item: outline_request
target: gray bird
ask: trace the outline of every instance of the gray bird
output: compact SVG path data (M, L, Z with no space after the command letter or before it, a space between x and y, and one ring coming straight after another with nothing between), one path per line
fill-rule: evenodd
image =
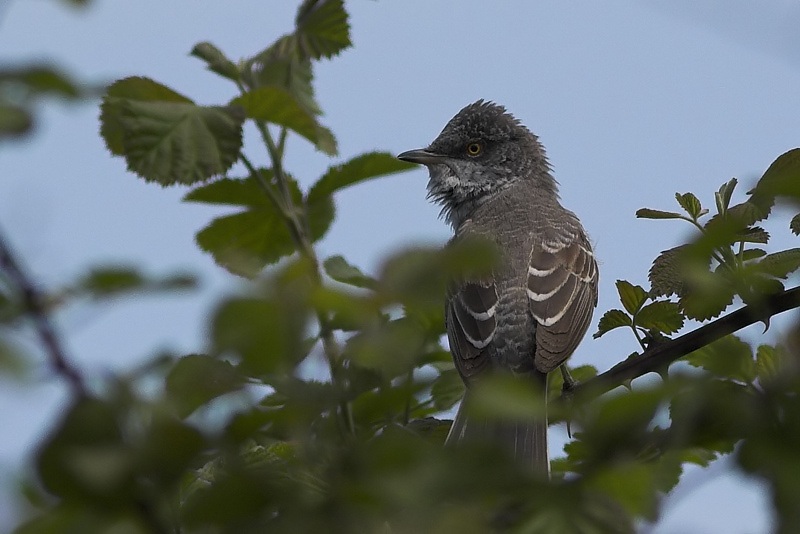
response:
M543 473L549 473L546 416L514 422L494 422L467 418L470 386L487 373L506 372L530 379L546 392L547 374L566 362L585 334L597 302L598 269L589 240L577 216L560 205L557 185L543 147L537 137L500 105L480 100L462 109L427 148L403 152L398 159L425 165L429 169L428 197L442 206L442 215L455 231L454 241L475 235L494 243L501 256L490 278L459 282L449 292L446 304L446 327L452 356L467 390L447 439L448 444L471 439L492 439L508 449L511 454Z

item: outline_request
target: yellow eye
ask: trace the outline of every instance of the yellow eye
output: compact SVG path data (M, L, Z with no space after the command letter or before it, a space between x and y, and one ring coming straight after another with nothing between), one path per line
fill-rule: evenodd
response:
M467 145L466 150L468 155L473 157L477 156L481 153L483 149L483 145L479 142L471 142Z

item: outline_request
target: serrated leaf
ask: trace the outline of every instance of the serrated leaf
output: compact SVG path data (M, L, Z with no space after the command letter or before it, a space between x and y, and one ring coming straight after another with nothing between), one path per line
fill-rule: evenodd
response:
M649 271L648 278L651 284L651 292L653 296L664 296L679 295L683 293L685 288L685 283L683 275L685 264L685 254L687 253L689 245L682 245L677 247L663 251L660 254L654 261Z
M287 90L276 86L268 86L254 89L243 94L231 101L231 106L241 106L248 118L275 124L293 131L310 141L317 149L331 156L336 155L337 151L335 138L329 130L318 123L314 115L301 105L295 97Z
M327 232L335 217L336 209L333 197L326 197L324 198L318 198L315 202L306 203L305 208L309 228L309 232L313 242L320 240Z
M251 177L243 180L223 179L195 189L185 196L185 200L200 202L229 204L246 206L250 209L235 214L216 218L196 235L196 240L201 249L212 254L216 262L231 272L242 276L251 277L259 273L265 265L276 262L281 258L291 254L296 250L296 245L289 231L282 213L261 190L255 178ZM289 187L295 203L300 203L301 193L295 181L289 177Z
M240 77L238 67L224 55L223 52L210 42L202 42L195 45L190 54L206 62L208 69L234 81L238 81Z
M636 325L649 330L653 329L665 334L671 334L676 332L682 328L684 323L684 317L680 310L678 303L667 301L658 301L649 304L640 309L634 318Z
M247 87L253 89L266 86L277 86L289 91L308 112L314 115L319 115L321 111L315 99L312 83L313 76L312 65L309 59L300 57L296 51L297 47L295 35L285 35L269 47L247 61L242 69L242 77Z
M637 218L652 219L679 219L683 217L681 214L674 212L670 212L658 210L647 208L642 208L637 210L635 214Z
M243 116L234 108L196 106L192 104L165 102L151 102L116 99L114 105L119 106L119 124L123 133L123 152L129 169L148 181L154 181L164 185L197 183L225 173L238 160L242 142L242 130Z
M434 382L431 388L431 397L437 411L441 411L448 410L461 400L465 392L465 386L456 369L441 372Z
M349 33L348 15L342 0L306 0L299 7L296 19L296 36L298 47L304 56L311 59L330 58L352 45Z
M800 235L800 214L798 214L794 216L790 222L790 229L794 235Z
M307 196L307 203L311 204L340 190L360 182L416 168L414 164L401 161L394 156L386 152L369 152L355 157L343 163L329 168L326 172L311 188Z
M704 276L696 275L690 288L680 298L679 303L686 317L702 321L714 318L720 315L733 301L735 294L734 288L729 284L718 274L708 272ZM704 282L698 279L704 278Z
M697 220L697 218L703 214L703 210L699 200L691 191L683 194L677 193L675 195L676 199L681 207L685 210L692 219Z
M622 304L626 311L631 314L635 314L644 304L648 297L647 292L640 286L631 284L631 283L624 280L616 280L616 287Z
M762 228L756 226L747 228L743 231L738 233L737 238L740 241L751 243L767 244L771 235Z
M120 156L125 155L124 141L126 133L121 123L122 106L120 102L129 101L167 102L193 104L192 100L151 79L143 77L129 77L117 81L108 88L101 107L101 134L110 152L115 155Z
M731 180L721 186L715 195L715 199L717 204L718 213L722 214L726 211L730 204L733 192L738 182L737 178L732 178Z
M800 268L800 247L787 250L767 255L760 261L756 264L759 271L766 273L777 278L785 279L790 274Z
M326 272L331 278L338 282L362 288L374 289L377 285L377 281L373 278L365 274L359 269L349 264L341 255L336 255L325 260L323 264Z
M784 354L782 348L763 344L757 347L756 356L756 366L758 378L762 383L772 381L781 376L783 369L783 362Z
M753 357L753 352L750 346L734 335L728 335L687 355L683 358L693 366L702 368L722 378L729 378L747 383L752 382L756 377L756 362Z
M207 355L193 354L180 358L167 375L165 383L165 388L175 407L180 417L186 417L198 408L217 397L236 390L244 383L244 379L230 362L224 361Z
M609 331L621 327L627 327L632 324L632 320L630 316L623 311L618 309L607 310L600 320L599 320L597 332L593 334L593 338L597 339Z

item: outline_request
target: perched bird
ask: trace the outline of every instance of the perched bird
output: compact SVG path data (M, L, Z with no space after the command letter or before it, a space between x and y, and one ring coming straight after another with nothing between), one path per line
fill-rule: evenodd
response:
M507 448L509 452L541 473L549 473L546 417L534 417L516 422L496 422L467 418L471 386L488 373L504 372L530 379L546 392L547 374L566 362L585 334L597 302L598 269L589 240L577 216L560 205L557 185L543 147L537 137L501 106L480 100L462 109L427 148L403 152L398 159L424 165L429 169L428 197L442 206L442 215L455 231L454 241L471 236L480 236L496 245L500 258L489 278L455 282L446 301L446 329L454 363L468 389L446 441L450 443L472 439L494 440Z

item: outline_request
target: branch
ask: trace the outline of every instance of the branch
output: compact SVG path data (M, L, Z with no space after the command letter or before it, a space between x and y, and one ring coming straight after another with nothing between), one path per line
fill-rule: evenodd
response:
M0 231L0 268L6 272L9 278L21 293L24 311L31 319L42 343L45 348L55 372L66 379L70 384L76 394L82 396L86 394L86 389L81 375L69 362L43 303L44 300L32 281L22 269Z
M774 315L800 306L800 286L767 297L759 303L746 306L697 329L672 340L651 346L640 355L631 357L613 367L607 371L573 388L567 395L600 395L626 382L648 373L661 371L676 360L731 333L757 322L766 322Z

